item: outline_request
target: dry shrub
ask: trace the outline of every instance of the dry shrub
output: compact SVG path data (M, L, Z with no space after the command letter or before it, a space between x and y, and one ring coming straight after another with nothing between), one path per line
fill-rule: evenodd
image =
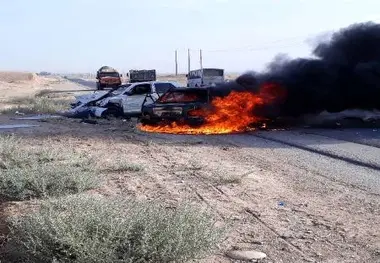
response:
M13 113L17 111L25 114L32 113L37 113L39 114L44 113L49 114L47 113L53 114L65 110L69 108L69 100L63 99L58 99L43 97L17 97L8 101L8 103L15 105L15 106L2 110L0 113L4 114Z
M64 147L54 148L47 148L42 147L34 148L24 145L23 141L13 136L0 136L0 195L15 200L22 200L32 198L55 196L76 193L98 186L100 182L99 175L94 167L92 159L86 155L77 153L72 149Z
M12 221L11 228L13 236L17 242L24 248L24 257L30 262L48 262L97 263L138 262L183 262L193 259L198 259L211 254L224 235L224 229L216 227L214 217L209 213L187 205L182 206L176 209L169 209L155 203L144 202L122 199L108 199L85 195L76 195L44 202L38 212L22 217L16 218Z
M8 82L13 83L11 82L33 81L37 79L37 75L35 73L25 72L14 72L8 71L10 72L0 72L0 81Z

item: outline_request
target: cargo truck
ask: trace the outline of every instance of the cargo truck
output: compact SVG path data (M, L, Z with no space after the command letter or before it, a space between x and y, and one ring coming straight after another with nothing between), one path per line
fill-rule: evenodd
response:
M156 70L152 69L154 70L130 70L127 76L129 77L129 83L143 82L152 81L156 81Z

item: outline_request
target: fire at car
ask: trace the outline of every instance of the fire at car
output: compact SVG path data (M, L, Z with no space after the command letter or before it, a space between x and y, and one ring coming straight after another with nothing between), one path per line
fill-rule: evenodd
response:
M271 83L267 83L260 86L257 92L245 91L231 91L227 96L212 96L213 89L204 88L192 89L183 89L170 91L154 103L143 107L142 125L140 125L140 130L148 132L153 132L179 134L218 134L239 133L247 131L254 124L265 124L266 118L255 114L255 108L262 106L269 105L277 99L281 94L281 89L278 85Z

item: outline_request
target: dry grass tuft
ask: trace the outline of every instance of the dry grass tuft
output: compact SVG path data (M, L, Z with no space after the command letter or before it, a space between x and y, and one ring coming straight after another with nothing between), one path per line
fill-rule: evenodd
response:
M144 167L141 165L137 164L127 163L124 161L115 161L115 162L108 164L102 169L103 172L114 173L133 172L139 172L144 171Z
M222 185L237 184L241 184L242 182L242 178L240 176L224 175L213 179L212 182L213 180L214 185Z
M32 81L37 79L37 75L35 73L25 72L0 72L0 81L2 81L10 83L24 81Z
M1 110L0 114L4 114L15 113L16 111L21 112L26 114L35 113L41 114L42 113L48 113L52 114L68 109L70 101L67 99L58 98L54 99L55 98L39 97L16 97L16 98L9 99L7 103L14 105L14 106Z
M40 210L27 216L12 219L11 228L13 237L24 251L25 259L32 263L37 262L69 262L76 263L90 262L94 263L137 262L185 262L189 260L199 259L212 253L225 234L225 230L216 226L214 217L209 213L187 205L174 209L169 209L154 203L133 201L122 199L108 199L83 195L78 195L44 202Z
M77 153L72 149L63 146L58 148L42 147L33 148L24 144L24 141L13 136L0 136L0 195L13 200L23 200L31 198L37 198L77 193L89 189L99 186L100 180L91 158L86 155Z

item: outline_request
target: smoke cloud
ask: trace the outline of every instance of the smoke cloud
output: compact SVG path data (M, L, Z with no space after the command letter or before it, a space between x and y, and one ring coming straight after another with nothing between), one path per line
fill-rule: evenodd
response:
M225 84L220 90L257 90L259 85L266 82L277 83L286 90L286 99L277 105L276 114L280 116L289 116L296 117L306 114L312 114L324 111L337 112L349 109L364 109L369 110L380 109L380 24L369 22L365 23L354 24L333 34L329 40L317 44L313 51L315 59L303 58L291 59L281 53L268 65L268 69L261 73L247 73L240 76L233 82ZM273 110L273 104L270 109Z

